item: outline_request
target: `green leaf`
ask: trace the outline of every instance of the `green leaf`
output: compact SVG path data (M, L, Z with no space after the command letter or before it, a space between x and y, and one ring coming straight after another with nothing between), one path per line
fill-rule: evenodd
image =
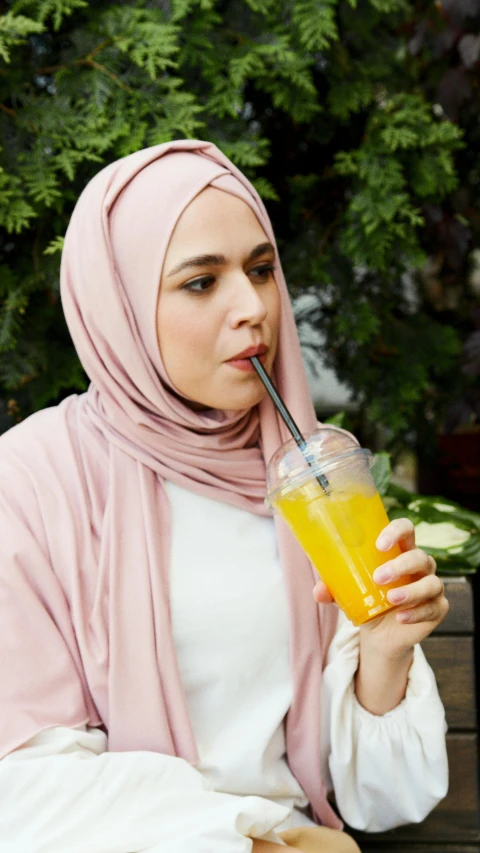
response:
M402 506L403 507L393 507L387 510L387 514L390 521L394 520L398 518L406 518L410 520L415 525L421 521L420 516L416 513L407 508Z
M439 573L470 574L480 566L480 515L469 511L455 503L440 497L416 496L390 483L387 490L386 505L389 519L404 518L411 520L415 527L418 546L436 559ZM408 506L388 506L389 497L398 497L400 502L404 504L408 495L409 501ZM441 546L435 543L442 542Z
M69 180L73 182L78 165L85 161L91 161L101 163L101 158L92 152L84 151L80 151L74 148L64 148L55 156L55 164L57 168L61 169Z
M171 24L156 23L148 21L137 25L133 37L123 43L131 59L141 68L145 68L153 81L156 79L158 73L167 69L176 67L175 57L179 49L177 38L179 31L177 27Z
M266 15L264 14L277 6L278 0L246 0L247 5L252 11L256 13Z
M0 275L3 279L2 293L0 290L0 352L7 352L12 350L16 345L18 335L21 329L23 317L28 305L28 298L21 286L16 283L12 274L8 267L0 266Z
M29 197L36 203L42 203L47 207L53 207L61 198L61 193L57 176L53 170L51 161L47 163L45 158L39 155L38 149L25 156L19 155L19 161L20 165L19 176L28 193Z
M338 32L335 15L338 0L295 0L292 21L298 30L300 41L306 50L311 51L323 50L329 47L330 43L338 38Z
M329 418L324 421L325 424L328 424L342 428L344 428L347 415L344 411L342 411L335 414Z
M30 220L36 216L36 212L26 200L23 193L20 180L14 175L7 175L0 166L0 226L4 227L9 234L18 234L29 225Z
M416 539L419 547L434 547L445 551L454 554L462 553L466 543L470 539L471 535L470 531L464 527L455 523L450 519L441 518L427 519L420 513L420 520L416 526Z
M408 0L369 0L370 4L379 12L387 14L402 11L408 11L409 7Z
M388 125L382 133L382 140L389 151L394 152L400 149L404 149L415 148L419 143L419 139L417 133L413 130L407 127L397 127Z
M243 169L252 169L263 165L268 161L269 147L268 140L255 138L251 140L246 139L242 140L226 140L216 136L213 140L227 157L233 161L238 168Z
M343 79L334 83L330 88L328 98L331 114L336 117L342 120L347 120L352 113L359 113L371 104L375 96L375 88L372 81L359 78L353 79Z
M43 32L45 28L41 22L33 20L22 15L17 15L10 11L5 15L0 15L0 57L8 64L11 58L11 48L15 47L25 42L30 34Z
M457 503L439 496L415 496L409 505L412 510L420 513L425 520L445 520L452 521L469 530L476 530L480 531L480 514L465 508Z
M262 176L257 178L252 178L252 183L254 187L264 201L280 201L280 198L272 183Z
M52 16L54 30L58 32L64 18L68 17L78 10L88 7L87 0L16 0L13 7L14 11L26 8L30 10L42 25Z
M215 7L215 0L171 0L171 6L172 12L171 19L173 23L181 20L190 14L197 8L203 11L209 11Z
M149 145L160 144L181 137L194 137L204 127L204 123L200 117L204 111L196 101L193 95L180 89L172 88L170 92L163 97L162 104L162 112L156 115L152 121L153 125L147 136Z
M53 255L57 253L61 253L63 250L64 242L65 238L62 236L56 236L48 245L45 249L43 253L45 255Z
M385 495L394 499L395 501L403 506L408 506L412 499L412 493L406 489L402 487L397 484L390 482L388 485Z
M385 494L391 478L391 467L389 454L385 452L380 452L375 454L374 454L371 472L377 489L380 495L384 495Z
M472 537L467 546L456 554L453 554L446 550L429 546L422 546L422 550L431 555L437 563L438 569L442 569L444 573L448 573L449 568L456 567L458 572L462 566L465 573L471 573L476 571L480 564L480 537Z

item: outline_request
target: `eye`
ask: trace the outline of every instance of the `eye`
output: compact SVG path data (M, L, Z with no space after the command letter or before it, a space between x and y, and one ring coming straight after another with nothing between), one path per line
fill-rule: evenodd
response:
M187 282L181 286L181 290L196 294L203 294L209 291L213 286L216 280L211 276L204 276Z
M253 277L258 283L265 283L273 274L275 270L275 267L273 263L270 262L261 264L255 267L250 270L249 275Z

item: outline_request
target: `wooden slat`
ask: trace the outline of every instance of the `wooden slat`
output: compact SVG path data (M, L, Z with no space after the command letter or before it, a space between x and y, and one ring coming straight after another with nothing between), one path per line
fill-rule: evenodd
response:
M456 734L447 736L450 771L450 785L448 795L421 824L413 824L386 832L373 835L349 830L357 840L362 851L370 845L381 846L382 850L392 851L408 842L419 844L432 843L445 843L444 851L448 851L447 844L475 844L480 842L480 825L477 772L477 736L473 734ZM409 853L412 849L407 845ZM392 773L396 773L393 766Z
M465 577L443 577L447 597L450 603L450 609L446 618L440 626L434 631L435 635L443 634L462 633L472 633L474 628L473 595L470 580Z
M357 839L363 853L480 853L480 826L478 776L478 747L476 729L474 646L473 634L474 628L473 596L469 578L444 578L450 610L446 620L422 645L436 676L440 694L445 706L450 733L447 738L450 770L450 784L448 796L422 823L399 828L386 833L372 834L351 832ZM464 733L454 733L454 729L462 729Z
M431 636L422 643L422 647L428 660L435 674L440 695L446 711L446 716L449 729L476 729L476 716L475 679L473 637L446 636Z
M447 736L447 741L450 775L449 793L445 799L437 808L438 813L457 813L465 823L480 830L479 807L478 772L478 739L476 734L452 734Z

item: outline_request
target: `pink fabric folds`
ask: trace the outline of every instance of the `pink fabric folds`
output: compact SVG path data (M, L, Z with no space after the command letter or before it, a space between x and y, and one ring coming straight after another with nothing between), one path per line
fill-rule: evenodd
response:
M111 750L150 749L196 761L197 753L177 665L170 626L168 587L170 531L169 505L162 484L164 479L264 515L265 463L288 435L268 398L249 412L192 411L174 392L161 362L156 337L156 307L162 266L170 236L183 209L209 184L240 197L253 209L272 244L274 239L268 215L254 188L213 144L193 140L169 143L140 151L103 169L86 187L75 208L66 236L61 277L63 307L77 352L92 382L87 393L33 416L0 438L0 623L3 636L0 653L0 750L3 755L45 727L84 723L105 726ZM286 721L288 761L322 822L333 827L341 825L327 802L319 770L321 673L327 648L334 632L335 614L328 608L319 610L312 600L312 567L287 529L278 521L278 538L290 610L290 638L294 700ZM281 327L274 379L301 429L310 432L316 423L307 387L293 315L279 262L275 275L282 299Z

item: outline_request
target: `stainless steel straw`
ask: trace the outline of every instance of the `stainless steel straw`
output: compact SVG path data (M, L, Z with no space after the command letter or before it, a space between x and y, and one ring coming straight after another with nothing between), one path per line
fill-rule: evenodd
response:
M302 453L308 465L313 468L315 465L315 459L309 454L307 444L294 420L277 390L271 381L261 362L257 356L252 356L250 360L253 366L282 418ZM319 472L316 476L318 482L325 494L330 494L330 484L326 476Z

